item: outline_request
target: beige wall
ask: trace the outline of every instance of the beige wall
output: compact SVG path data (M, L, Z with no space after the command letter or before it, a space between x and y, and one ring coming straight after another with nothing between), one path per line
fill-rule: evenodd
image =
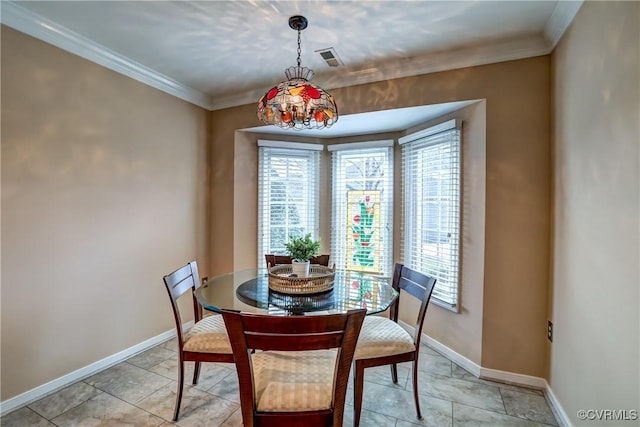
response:
M577 425L623 425L625 422L579 421L575 413L580 409L638 410L640 402L639 260L640 220L639 198L640 116L640 2L585 2L572 24L553 54L554 128L554 214L552 295L551 308L555 331L550 357L550 385L573 423Z
M1 385L3 401L142 342L174 327L169 301L161 277L191 259L199 260L203 274L208 270L207 189L207 112L152 88L8 28L2 26L2 117L2 183L2 218Z
M332 90L339 103L342 115L429 104L476 99L486 99L486 207L484 260L484 277L476 277L476 289L462 289L472 295L463 305L480 306L482 327L481 346L456 341L461 337L451 330L430 331L457 351L485 367L541 377L545 371L545 347L549 268L550 156L550 58L545 56L524 60L507 62ZM235 238L242 227L255 227L257 213L244 209L240 212L234 209L240 205L234 198L255 198L255 192L234 191L234 179L240 174L233 168L240 165L251 150L236 143L249 142L249 138L236 139L235 130L259 125L254 104L243 106L212 112L212 187L211 268L214 273L228 272L243 262L235 259L244 252ZM459 316L432 305L430 316L436 316L440 325L458 321ZM240 173L256 174L255 170Z

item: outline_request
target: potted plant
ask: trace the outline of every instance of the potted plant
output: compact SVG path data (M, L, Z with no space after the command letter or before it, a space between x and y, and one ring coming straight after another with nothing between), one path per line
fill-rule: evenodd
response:
M302 237L292 237L288 243L285 243L285 247L289 255L292 259L292 273L300 277L304 277L309 275L309 267L311 258L319 254L320 246L320 241L311 237L311 232Z

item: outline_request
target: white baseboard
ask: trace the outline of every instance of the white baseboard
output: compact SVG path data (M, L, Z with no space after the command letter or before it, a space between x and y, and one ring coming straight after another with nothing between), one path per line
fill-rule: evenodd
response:
M479 365L436 340L424 334L422 340L428 345L433 348L446 357L475 376L479 378L483 368Z
M77 370L4 401L0 402L0 417L14 410L27 405L48 395L81 380L123 361L134 355L144 351L174 337L176 333L174 328L117 353L95 362ZM183 329L186 330L192 326L193 322L184 323Z
M509 372L500 370L485 368L481 368L479 378L495 381L508 384L512 384L529 388L533 388L541 390L545 390L547 385L546 380L543 378Z
M492 369L482 367L459 353L425 334L422 334L422 341L458 365L477 377L498 382L542 390L549 405L561 427L571 427L573 426L569 418L554 394L546 379L527 375ZM411 334L414 328L399 320L399 324Z
M569 417L560 404L552 390L549 384L545 381L546 385L545 392L545 396L553 412L556 419L561 427L573 427Z

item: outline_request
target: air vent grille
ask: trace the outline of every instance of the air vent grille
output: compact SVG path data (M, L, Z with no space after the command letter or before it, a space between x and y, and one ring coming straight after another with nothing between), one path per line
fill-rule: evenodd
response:
M315 52L319 53L322 58L327 64L330 67L337 67L343 65L334 48L330 47L325 49L316 50Z

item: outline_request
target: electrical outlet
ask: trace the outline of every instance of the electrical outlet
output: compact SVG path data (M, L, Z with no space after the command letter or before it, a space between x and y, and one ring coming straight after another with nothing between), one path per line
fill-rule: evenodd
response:
M547 337L550 342L553 342L553 323L550 321L548 321Z

